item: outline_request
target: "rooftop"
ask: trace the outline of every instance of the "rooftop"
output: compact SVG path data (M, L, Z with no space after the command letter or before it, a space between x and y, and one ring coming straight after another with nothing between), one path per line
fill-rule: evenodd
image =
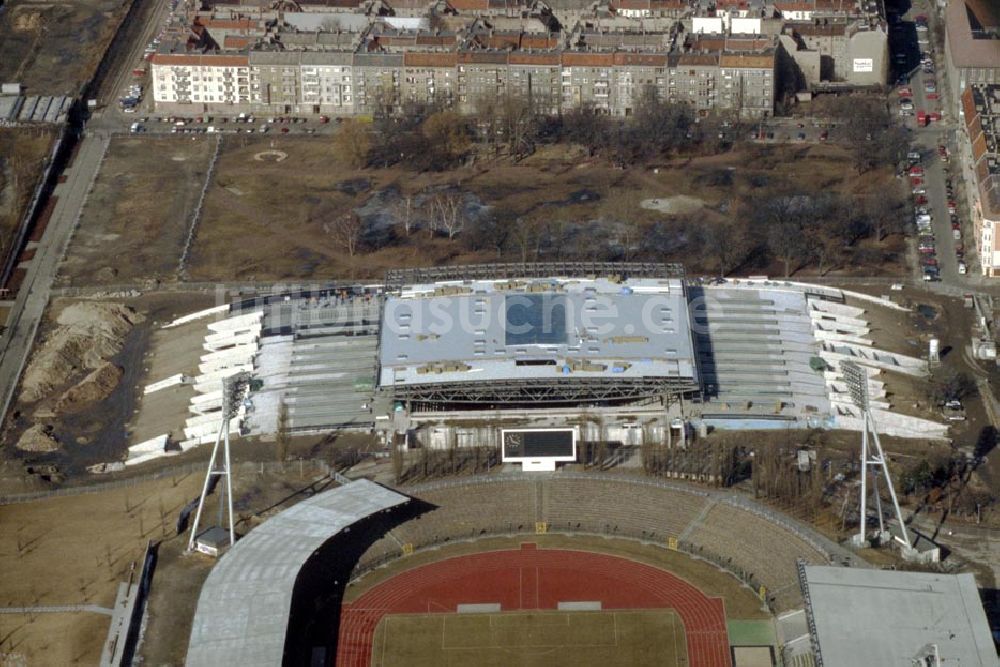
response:
M686 299L680 279L551 279L457 281L411 285L386 298L380 349L380 386L396 386L500 380L553 380L561 378L634 380L653 376L694 380L696 374Z
M302 566L326 541L365 517L407 502L409 498L367 480L359 480L308 498L259 525L224 555L212 570L202 588L193 622L186 662L189 666L235 664L245 667L281 664L296 578Z
M975 9L984 17L980 21L986 20L986 13L981 8L991 3L971 0L949 0L945 15L948 43L952 60L956 67L982 67L993 68L1000 67L1000 39L991 39L984 36L978 30L974 30L973 21L977 21Z
M825 665L858 665L911 666L937 655L942 665L995 667L999 662L973 575L968 573L957 575L819 566L804 566L803 571L803 588L812 622L816 650Z

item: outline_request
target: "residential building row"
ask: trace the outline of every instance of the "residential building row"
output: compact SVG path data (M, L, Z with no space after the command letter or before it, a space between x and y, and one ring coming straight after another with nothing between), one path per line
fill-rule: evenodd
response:
M778 74L790 60L807 87L831 79L858 86L884 85L888 70L888 44L884 23L859 0L807 0L783 3L760 0L546 0L312 0L265 7L252 0L236 0L191 13L189 27L163 42L151 61L152 91L157 111L173 113L241 112L346 115L370 114L385 105L396 106L411 101L438 99L469 112L484 98L514 96L531 102L540 112L555 113L585 104L610 115L626 116L632 112L641 92L652 87L663 100L691 103L697 110L724 109L752 119L770 114L774 108Z
M407 51L399 53L252 51L246 54L156 54L151 61L153 93L157 111L173 113L239 112L281 114L369 115L386 106L396 111L407 101L425 102L440 100L465 112L473 112L480 100L513 97L528 103L541 113L553 114L586 105L609 115L626 116L632 113L641 95L650 87L664 100L687 103L699 111L728 110L748 118L767 116L773 110L775 90L775 50L750 53L669 54L665 53L482 50L478 51Z
M961 101L969 151L972 176L968 181L972 190L972 217L980 262L983 275L993 277L1000 276L1000 145L1000 84L972 84L965 87Z

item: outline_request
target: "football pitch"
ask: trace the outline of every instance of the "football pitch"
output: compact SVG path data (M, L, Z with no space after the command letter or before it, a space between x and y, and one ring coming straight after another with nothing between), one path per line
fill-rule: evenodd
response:
M511 612L505 613L405 614L385 616L376 628L372 649L372 667L403 665L414 667L474 665L485 667L519 666L528 667L562 667L626 665L656 665L668 667L688 665L684 626L674 611L665 610Z

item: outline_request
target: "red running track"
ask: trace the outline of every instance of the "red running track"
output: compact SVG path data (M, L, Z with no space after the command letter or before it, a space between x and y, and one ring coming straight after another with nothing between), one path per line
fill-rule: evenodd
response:
M336 664L343 667L369 667L375 628L384 615L403 613L455 613L459 604L500 603L502 611L529 610L555 610L560 601L601 601L603 609L649 609L670 608L677 612L685 628L689 663L693 667L732 667L722 598L708 597L686 581L666 571L624 558L597 553L556 549L540 549L529 543L516 550L491 551L451 558L411 569L375 586L352 603L342 606Z

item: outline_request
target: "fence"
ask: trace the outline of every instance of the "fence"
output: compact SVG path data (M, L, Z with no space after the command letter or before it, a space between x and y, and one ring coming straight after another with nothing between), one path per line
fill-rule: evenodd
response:
M192 214L189 229L177 268L177 276L182 277L187 273L187 263L199 222L201 218L203 206L207 191L211 183L221 150L222 143L221 135L217 135L215 149L207 169L204 182L201 189L197 203Z
M150 540L147 545L130 616L124 629L123 636L124 642L123 647L119 655L118 665L132 665L137 651L146 603L150 594L153 575L157 561L158 544Z
M207 467L207 462L193 462L162 469L151 473L85 485L58 488L50 490L0 496L0 505L9 505L51 498L101 492L131 487L148 482L176 476L185 476L191 474L203 474ZM233 464L232 474L237 478L250 475L279 474L296 471L301 475L308 473L330 475L333 470L327 461L319 459L310 459L297 461L241 462Z

